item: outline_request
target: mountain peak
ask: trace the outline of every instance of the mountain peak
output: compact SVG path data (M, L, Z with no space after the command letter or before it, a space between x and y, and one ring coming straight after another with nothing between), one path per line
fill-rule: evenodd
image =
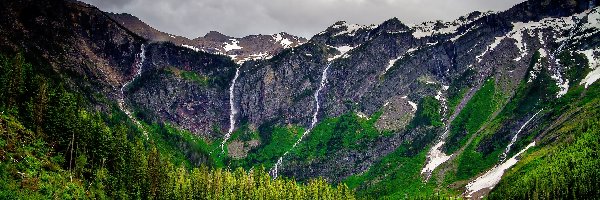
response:
M378 26L378 32L382 31L391 32L402 32L410 30L410 28L400 21L398 18L394 17L392 18L387 20Z
M211 31L207 33L204 37L204 38L209 39L225 39L230 38L232 37L223 34L217 31Z

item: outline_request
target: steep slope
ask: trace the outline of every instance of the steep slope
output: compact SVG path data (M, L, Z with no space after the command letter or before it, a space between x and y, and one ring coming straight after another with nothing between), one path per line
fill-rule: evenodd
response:
M333 183L347 183L362 198L393 198L450 196L481 197L501 198L505 196L528 198L561 195L565 197L594 197L598 181L594 164L597 148L591 144L597 137L596 121L585 118L596 116L597 111L600 46L600 9L597 2L585 0L529 0L503 12L474 12L451 22L429 22L408 26L395 17L378 25L363 26L337 22L301 45L285 35L233 38L214 32L190 41L199 46L183 47L185 39L158 32L131 16L107 14L85 4L69 1L31 2L2 2L1 18L10 20L0 22L0 47L3 53L12 54L19 52L36 63L49 63L48 74L64 79L65 87L82 94L89 103L86 108L129 121L127 130L147 131L149 144L155 143L164 152L174 152L176 162L234 168L257 169L261 166L271 170L272 176L293 177L303 182L319 177ZM563 178L585 169L581 180L568 179L567 186L545 183L539 175L549 172ZM66 131L59 141L63 152L73 147ZM562 165L570 155L580 155L592 161L574 160L568 169ZM270 53L263 59L241 58L266 49ZM512 194L511 180L521 187ZM13 105L16 99L7 97L8 105ZM528 193L522 188L535 189L535 193ZM231 57L244 63L237 66ZM584 124L583 128L573 128L577 123ZM22 90L7 90L10 95ZM228 56L206 53L200 49ZM31 109L24 104L20 110Z
M239 83L240 114L238 120L249 124L250 130L264 134L259 127L299 124L307 129L314 105L310 97L316 91L320 74L327 65L331 65L322 95L323 112L317 115L320 122L296 148L317 152L309 153L299 150L283 158L283 165L279 167L280 174L300 179L321 176L336 183L352 175L364 173L390 153L408 142L410 151L399 154L411 160L434 141L445 141L437 150L448 156L447 161L437 163L442 165L442 171L436 171L437 167L431 167L428 172L436 177L433 181L445 185L452 184L452 190L461 190L468 179L490 168L514 136L517 129L544 105L565 94L569 89L584 85L595 76L591 71L597 69L597 65L586 65L587 61L568 64L567 59L581 60L583 54L592 64L597 60L598 30L595 19L597 11L592 1L527 1L505 12L493 13L474 12L453 22L438 22L407 26L395 19L389 20L378 26L360 26L338 22L311 39L309 43L285 52L268 61L244 64ZM414 126L422 102L428 96L437 100L445 126ZM523 87L539 96L539 105L527 107L528 100L509 103L526 95L515 92ZM249 156L260 155L264 146L251 147ZM482 151L484 162L474 168L463 165L480 160ZM530 61L537 55L545 60L543 67ZM518 141L511 154L528 145ZM264 161L268 167L276 161ZM266 144L269 137L259 137ZM433 158L419 161L424 164ZM309 48L323 51L305 51ZM353 134L344 130L356 130ZM350 113L346 118L337 118ZM354 128L342 128L349 125Z
M355 199L352 191L344 185L332 186L320 178L306 183L298 183L294 181L282 179L272 179L265 170L258 168L249 173L240 168L233 170L191 166L192 158L185 158L182 154L192 151L192 154L201 153L206 144L189 136L188 132L178 130L163 124L149 126L150 141L126 115L115 106L113 110L106 112L97 112L86 109L92 104L84 98L82 94L63 87L64 80L52 71L51 65L33 65L21 55L9 56L0 53L0 120L0 199L212 199L216 198L231 199L316 199L325 197L335 199ZM205 155L200 155L200 159L206 159Z
M93 106L100 110L107 110L109 106L102 103L104 98L114 101L123 102L126 111L152 122L164 122L173 124L209 138L220 133L228 124L226 118L228 109L224 102L228 102L227 87L234 74L236 65L226 57L197 52L167 43L151 43L112 20L107 14L89 5L73 1L52 1L40 3L32 1L2 2L3 9L2 18L7 19L0 24L2 38L0 42L3 52L8 53L23 52L27 57L36 59L38 63L50 62L56 72L68 80L68 87L82 92L90 100L98 103ZM174 71L184 71L183 76L169 74L167 69ZM140 98L144 98L144 105L139 104ZM207 115L198 115L198 113L207 113Z

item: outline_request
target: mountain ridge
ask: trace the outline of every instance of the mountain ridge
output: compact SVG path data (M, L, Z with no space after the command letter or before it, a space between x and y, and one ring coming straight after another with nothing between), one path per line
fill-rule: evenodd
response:
M75 1L55 1L39 3L24 0L19 2L1 2L7 11L0 13L8 21L0 22L0 48L5 55L21 51L24 56L40 63L48 63L53 71L66 81L65 86L84 95L90 109L101 113L124 112L127 120L137 121L137 129L148 131L148 142L176 141L168 147L180 152L193 165L207 164L217 168L241 167L251 171L256 165L274 169L273 176L305 181L320 177L331 183L345 183L362 198L402 198L438 192L443 195L481 198L489 193L508 195L504 176L523 185L529 182L515 176L512 166L531 177L547 169L530 161L549 159L537 155L560 151L556 148L570 145L569 136L583 142L594 140L594 128L574 129L567 119L583 120L587 124L598 123L592 119L585 121L581 109L586 108L585 114L596 116L600 49L600 9L595 1L529 0L502 12L473 12L450 22L428 22L408 26L395 17L378 25L362 26L339 21L305 42L284 33L233 38L216 32L191 40L159 32L132 16L109 14ZM491 187L472 187L487 174L496 176ZM199 48L218 48L213 54ZM270 49L264 55L251 57L264 49ZM536 170L527 171L522 165L534 166ZM246 41L255 47L243 47ZM592 132L581 137L579 132Z
M238 38L225 35L216 31L209 31L206 35L190 39L160 31L150 26L133 15L125 13L118 14L112 13L106 13L112 18L120 24L126 27L141 36L151 41L160 42L168 41L180 46L186 47L197 51L201 51L210 53L230 56L232 59L240 64L248 60L261 59L272 57L284 49L294 47L306 42L307 40L301 37L294 36L284 32L271 35L250 35Z

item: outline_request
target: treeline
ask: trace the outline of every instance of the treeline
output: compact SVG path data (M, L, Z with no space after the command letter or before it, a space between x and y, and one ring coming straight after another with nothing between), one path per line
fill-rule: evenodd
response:
M34 66L26 61L22 55L8 57L0 55L0 199L318 199L353 199L353 192L344 185L332 187L323 180L312 180L304 184L299 184L292 180L280 179L273 180L263 169L256 168L249 172L239 169L232 171L207 167L191 168L178 158L163 150L176 148L159 148L167 143L151 140L145 140L141 132L114 103L103 98L97 94L88 94L84 92L74 92L49 66ZM93 100L106 105L109 113L90 111L90 96L94 96Z

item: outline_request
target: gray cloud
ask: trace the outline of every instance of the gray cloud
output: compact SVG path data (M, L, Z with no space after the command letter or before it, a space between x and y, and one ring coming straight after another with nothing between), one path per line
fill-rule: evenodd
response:
M82 0L105 11L121 13L123 12L133 14L150 25L162 31L191 38L201 36L211 30L215 30L225 34L238 37L253 34L271 34L283 31L308 38L324 29L333 23L341 20L359 24L378 24L395 16L406 24L435 20L452 20L473 11L498 11L505 10L525 0L381 0Z

